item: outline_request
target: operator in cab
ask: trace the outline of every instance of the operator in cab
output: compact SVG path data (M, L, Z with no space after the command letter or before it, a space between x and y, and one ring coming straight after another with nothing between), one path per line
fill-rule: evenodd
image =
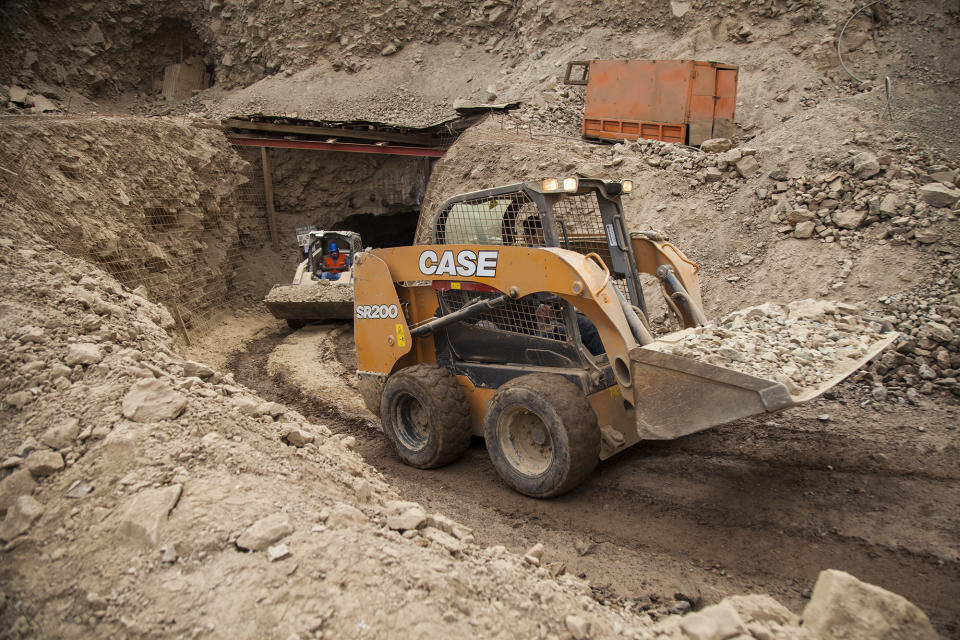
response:
M348 270L349 266L346 256L339 251L339 247L335 242L331 242L328 247L328 251L323 260L321 279L326 280L339 280L342 273Z

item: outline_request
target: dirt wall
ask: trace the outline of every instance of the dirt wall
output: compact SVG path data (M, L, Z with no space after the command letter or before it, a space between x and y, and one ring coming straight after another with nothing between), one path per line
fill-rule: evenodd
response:
M149 299L164 303L180 324L196 328L221 305L237 284L232 271L240 248L257 249L268 240L263 212L249 191L250 167L232 150L218 130L195 126L188 121L162 121L132 117L74 117L70 118L25 118L5 121L0 128L0 167L11 168L0 174L0 200L3 210L24 220L52 246L100 266L131 289L143 286Z

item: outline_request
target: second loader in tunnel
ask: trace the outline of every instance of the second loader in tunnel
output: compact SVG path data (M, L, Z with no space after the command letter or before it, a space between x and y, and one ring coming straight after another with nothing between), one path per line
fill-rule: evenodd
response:
M426 244L363 252L354 258L355 338L361 391L367 406L381 417L385 433L404 462L420 468L438 467L460 458L473 435L483 436L492 462L504 481L522 494L543 498L560 495L579 485L599 462L642 440L672 439L751 415L780 410L819 395L868 361L896 337L864 324L864 346L839 351L813 387L801 389L788 380L771 379L703 358L673 355L672 345L706 329L696 265L674 246L653 234L627 233L620 197L632 189L631 181L566 178L516 184L458 196L447 201L431 216L422 216L418 236ZM657 278L669 310L684 330L655 339L647 323L641 273ZM751 345L754 359L776 353L775 346Z

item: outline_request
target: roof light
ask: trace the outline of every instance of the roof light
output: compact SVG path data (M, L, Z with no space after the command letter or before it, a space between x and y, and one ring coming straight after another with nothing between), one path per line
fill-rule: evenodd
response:
M541 180L540 185L541 190L545 192L551 192L558 191L560 187L560 183L558 179L554 178L546 178Z
M628 179L622 181L622 193L631 193L633 189L633 181Z
M574 177L568 177L563 179L562 184L564 192L576 192L578 188L578 179Z

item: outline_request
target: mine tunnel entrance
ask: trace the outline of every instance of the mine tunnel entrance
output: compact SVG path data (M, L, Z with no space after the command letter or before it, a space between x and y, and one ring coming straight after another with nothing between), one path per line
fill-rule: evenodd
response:
M419 216L419 210L383 215L365 214L352 215L334 225L333 230L351 231L359 233L365 247L382 248L390 247L405 246L413 244Z

